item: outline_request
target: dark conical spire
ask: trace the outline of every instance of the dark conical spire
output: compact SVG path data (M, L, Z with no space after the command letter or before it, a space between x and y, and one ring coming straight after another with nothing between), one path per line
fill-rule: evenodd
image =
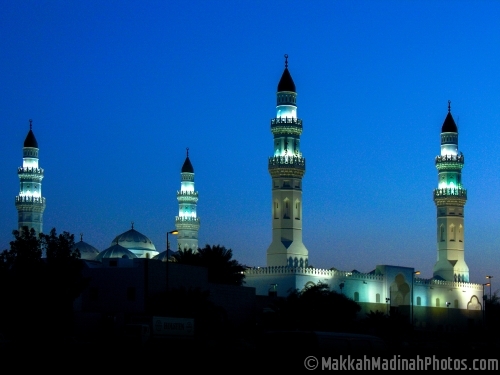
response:
M30 129L25 139L24 143L24 147L38 148L38 144L36 139L32 130L32 121L31 119L29 120L30 124Z
M186 158L181 170L181 173L194 173L194 169L190 161L189 156L189 148L186 148Z
M456 124L451 114L451 102L449 99L448 104L448 113L446 117L442 126L442 133L447 132L453 132L457 133L458 131Z
M288 55L286 54L284 55L285 59L285 69L279 82L277 91L279 92L284 91L296 92L296 88L293 80L288 69Z

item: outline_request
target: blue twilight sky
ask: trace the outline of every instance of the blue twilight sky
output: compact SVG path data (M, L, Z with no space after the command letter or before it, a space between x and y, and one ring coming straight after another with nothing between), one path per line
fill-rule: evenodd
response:
M166 248L166 232L173 229L178 209L176 193L180 186L180 170L188 148L195 171L195 187L199 192L200 244L220 244L232 249L236 260L253 267L266 264L266 250L271 241L271 181L266 164L274 149L269 120L275 116L276 88L284 67L284 54L289 54L289 69L298 90L298 116L305 123L300 145L308 167L303 182L303 239L314 267L370 272L378 263L414 267L430 278L436 258L436 212L431 192L438 186L434 159L440 150L440 129L447 113L448 99L459 130L459 150L464 153L463 183L469 194L465 212L465 256L473 282L483 283L487 274L500 278L500 166L499 162L500 120L500 1L141 1L1 1L0 24L0 160L0 250L8 248L18 219L13 200L20 190L16 167L22 166L22 147L31 119L40 150L40 166L46 170L41 192L47 201L43 230L69 231L102 251L134 221L135 229L148 236L161 252Z

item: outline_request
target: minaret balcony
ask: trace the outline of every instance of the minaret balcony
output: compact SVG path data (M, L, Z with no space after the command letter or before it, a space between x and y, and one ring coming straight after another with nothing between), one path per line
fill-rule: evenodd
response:
M180 196L187 196L198 197L198 192L196 191L177 191L177 195Z
M28 174L40 176L40 175L43 176L44 172L45 171L41 168L27 167L19 167L18 170L18 174Z
M46 205L46 201L44 197L22 196L17 196L15 199L15 205L17 208L22 210L24 206L24 208L29 207L30 210L34 209L39 212L43 212L43 209L44 211Z
M268 167L269 169L276 168L294 168L301 169L305 170L305 158L298 156L288 156L279 156L269 157L269 162Z
M278 117L280 118L275 118L271 120L271 132L274 134L279 134L300 135L303 129L302 126L302 120L296 118L282 117Z
M199 223L200 219L196 217L190 217L176 216L176 223L182 222L191 223Z
M198 199L198 192L191 192L181 191L177 191L177 198L178 202L180 202L197 203Z
M176 229L179 230L188 230L195 231L199 230L200 224L200 220L199 218L189 217L184 217L176 216L175 223Z
M466 199L467 199L467 193L466 189L458 188L443 188L439 189L435 189L434 192L434 199L436 199L448 197L460 197Z
M302 178L305 173L305 158L301 157L293 156L277 156L269 158L268 170L273 178L278 177L293 177Z
M461 153L461 155L447 155L437 156L435 159L436 168L439 170L453 170L462 169L464 164L464 157Z

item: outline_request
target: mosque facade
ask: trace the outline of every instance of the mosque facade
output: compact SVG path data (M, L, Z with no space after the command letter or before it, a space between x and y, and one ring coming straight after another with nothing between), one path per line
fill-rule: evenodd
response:
M297 91L288 67L288 56L285 54L285 68L277 87L276 117L270 120L270 128L273 138L273 154L267 160L272 183L272 239L267 251L267 266L250 268L245 273L245 286L255 288L256 295L287 296L290 291L321 283L327 284L331 290L342 293L361 305L362 312L379 311L386 313L397 310L409 316L415 327L447 326L460 327L480 324L482 320L484 285L469 283L469 270L465 262L464 233L464 208L468 194L462 183L461 173L465 158L458 148L458 129L452 116L450 103L441 131L441 152L434 160L438 173L438 185L433 194L437 212L436 230L437 258L431 279L418 278L419 272L413 268L390 265L378 265L369 273L331 269L319 269L308 266L308 250L302 241L302 181L307 167L299 145L303 128L302 120L297 117ZM38 147L30 119L30 129L23 145L23 166L18 168L20 191L15 200L18 216L18 227L27 226L42 234L43 214L46 203L41 191L44 170L39 168ZM115 237L108 248L100 252L81 238L75 245L84 260L94 263L109 263L111 258L120 259L116 264L137 258L159 259L165 262L170 257L169 250L158 252L151 239L134 229L133 222L131 229ZM197 215L198 194L194 185L194 169L187 153L181 172L181 185L177 195L179 214L175 218L178 250L197 250L200 221Z
M412 268L389 265L377 265L370 273L364 273L308 267L308 251L302 242L302 179L305 173L305 160L300 150L300 135L303 129L302 120L297 117L297 94L294 82L288 69L288 56L285 54L285 68L277 88L277 106L276 117L271 120L274 154L269 160L268 168L272 181L272 242L267 251L267 267L256 267L246 270L246 285L256 287L256 295L268 295L287 296L290 291L321 283L327 284L331 290L345 295L361 305L362 312L379 311L386 313L397 310L408 316L416 327L437 326L454 328L480 324L482 317L484 288L482 284L469 283L469 270L464 259L464 207L467 197L466 191L462 184L461 171L464 164L464 156L458 149L458 130L452 115L449 101L447 114L441 130L441 153L434 159L438 173L438 186L434 191L434 200L437 210L437 259L431 279L418 278L420 272Z

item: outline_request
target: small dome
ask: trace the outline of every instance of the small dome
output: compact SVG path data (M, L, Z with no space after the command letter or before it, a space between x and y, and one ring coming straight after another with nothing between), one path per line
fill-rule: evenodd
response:
M24 143L24 147L37 148L38 148L38 144L33 132L32 129L30 129L25 139Z
M194 170L189 158L190 157L186 157L186 158L181 170L181 173L194 173Z
M285 69L279 82L277 90L279 92L285 91L296 92L296 88L293 80L287 67L285 67Z
M99 253L98 249L87 243L82 240L79 242L74 244L72 248L73 250L78 249L80 253L80 259L87 260L94 260Z
M94 260L98 261L102 261L105 258L126 258L130 259L137 258L137 256L127 249L122 246L116 244L112 246L101 252L96 256Z
M450 112L449 111L446 117L442 126L442 133L447 132L453 132L457 133L458 131L456 124Z
M133 229L133 228L119 235L112 241L111 245L118 244L129 250L139 250L156 251L155 246L149 238L137 231Z
M168 261L167 260L167 256L166 258L167 251L163 251L152 258L153 259L160 260L164 262ZM175 253L174 251L170 250L168 250L168 258L171 258Z

